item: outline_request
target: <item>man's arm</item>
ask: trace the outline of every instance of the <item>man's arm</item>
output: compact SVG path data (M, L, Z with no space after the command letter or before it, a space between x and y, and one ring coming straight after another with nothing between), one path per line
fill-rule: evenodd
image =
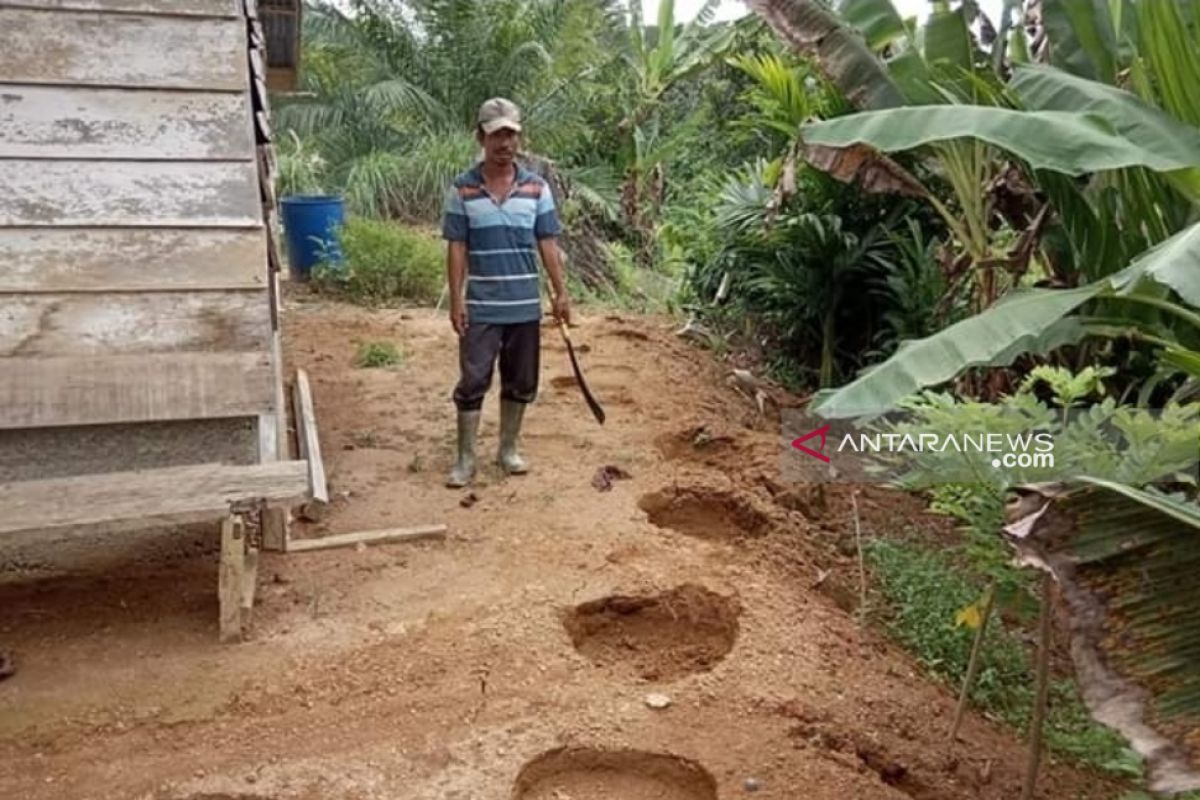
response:
M562 322L570 323L569 300L564 275L560 250L556 238L550 237L538 239L538 249L551 284L553 294L552 301L553 314Z
M570 319L569 301L564 276L561 253L556 239L561 232L561 227L553 197L548 183L543 183L537 206L537 214L534 227L534 231L542 261L551 283L553 294L552 312L563 324L569 324Z
M463 202L456 189L452 187L446 193L443 216L443 237L447 242L447 271L450 299L450 315L453 328L460 337L464 334L468 323L465 305L464 288L467 273L468 251L468 220Z
M464 334L467 326L467 319L465 306L464 289L467 268L468 252L467 243L463 241L449 241L447 252L447 266L450 300L450 312L452 325L456 333L460 336Z

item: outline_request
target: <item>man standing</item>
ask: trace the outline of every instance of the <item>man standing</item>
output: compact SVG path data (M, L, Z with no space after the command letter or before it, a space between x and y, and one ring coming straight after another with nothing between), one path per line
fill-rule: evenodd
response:
M455 180L446 197L442 236L447 240L451 322L459 339L460 379L452 395L457 409L457 460L446 481L449 487L465 487L475 475L475 447L483 400L490 386L495 362L499 358L501 385L500 439L497 462L509 474L523 474L529 470L517 447L525 406L536 397L540 364L540 325L542 316L537 259L540 254L552 287L554 317L569 323L569 304L556 238L561 229L550 188L542 178L516 164L521 132L520 111L514 103L499 97L484 102L479 111L476 137L484 152L483 160Z

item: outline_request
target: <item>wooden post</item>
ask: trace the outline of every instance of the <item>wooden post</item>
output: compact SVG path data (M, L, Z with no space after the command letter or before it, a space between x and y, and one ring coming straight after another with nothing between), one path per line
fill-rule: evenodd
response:
M286 508L269 506L263 509L261 516L261 528L263 532L263 549L269 551L282 552L286 551L289 536L288 529L288 512Z
M220 642L240 640L242 631L242 603L246 548L245 526L243 521L239 516L231 515L222 520L219 575Z
M248 547L245 556L245 566L240 587L239 610L239 621L241 633L244 635L250 624L256 590L258 561L259 552L256 548Z

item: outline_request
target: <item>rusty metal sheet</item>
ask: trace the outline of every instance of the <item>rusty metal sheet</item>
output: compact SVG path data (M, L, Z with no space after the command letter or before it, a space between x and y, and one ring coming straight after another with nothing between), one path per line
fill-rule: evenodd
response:
M254 227L262 224L256 162L163 162L0 160L0 226L151 226L160 227L205 226Z
M0 50L0 75L8 83L69 84L122 87L153 87L239 91L248 86L246 23L241 19L153 16L67 11L62 12L0 6L0 31L4 32L3 46Z
M162 90L129 90L25 85L0 87L0 157L217 159L230 160L252 158L255 152L245 94L238 92L197 92Z
M268 351L272 332L268 291L266 287L257 290L178 292L0 295L0 358L6 357L110 355L144 353L229 351L233 352Z
M266 250L267 238L263 229L199 229L189 230L128 228L108 229L0 228L0 253L5 253L5 266L0 271L0 292L77 292L161 290L247 289L267 287L268 257Z

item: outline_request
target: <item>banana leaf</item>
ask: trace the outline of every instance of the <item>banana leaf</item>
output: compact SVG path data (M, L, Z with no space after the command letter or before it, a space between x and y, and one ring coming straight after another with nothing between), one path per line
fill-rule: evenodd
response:
M947 6L935 4L922 32L923 55L927 63L933 64L943 62L968 70L972 70L975 47L975 43L965 16L965 6L951 11Z
M1083 478L1078 484L1022 487L1013 522L1003 530L1023 562L1050 572L1057 583L1071 638L1071 653L1084 700L1095 719L1119 731L1146 760L1153 791L1174 793L1200 788L1200 621L1200 583L1194 579L1200 567L1200 506L1180 498L1093 478Z
M1124 136L1099 115L1064 111L1028 111L973 105L927 105L864 112L805 125L800 130L805 143L837 147L866 144L889 154L931 144L966 138L980 139L1016 155L1034 167L1072 175L1137 166L1164 172L1187 169L1200 162L1190 147L1169 137L1156 137L1148 141L1134 141Z
M1115 82L1117 68L1115 59L1116 39L1107 0L1042 0L1042 19L1050 45L1051 60L1054 65L1084 78L1109 83Z
M1200 129L1188 124L1144 101L1135 95L1112 86L1081 78L1051 67L1019 64L1015 69L1010 85L1026 109L1037 111L1069 111L1086 113L1101 117L1126 139L1190 161L1191 167L1167 174L1194 201L1200 201Z
M869 47L877 52L885 48L896 40L907 36L908 32L902 19L890 0L839 0L836 7L838 15L853 27L862 33Z
M875 109L896 107L904 104L904 97L888 75L882 63L872 52L858 32L817 0L747 0L747 5L769 24L780 38L798 52L813 57L817 65L851 103L859 108Z
M1013 292L982 313L961 321L929 337L903 342L888 360L861 373L850 383L831 391L817 392L809 408L822 418L852 418L874 416L895 408L899 402L924 388L947 382L971 366L1008 366L1019 355L1030 352L1044 354L1064 345L1076 343L1086 335L1086 328L1067 315L1097 295L1100 288L1090 285L1070 290L1033 289Z
M1037 289L1014 292L981 313L923 339L904 342L888 360L864 372L842 387L816 395L809 409L824 418L848 418L878 415L894 408L902 400L923 388L947 382L971 366L1005 366L1022 352L1042 353L1077 340L1087 332L1082 325L1072 324L1067 316L1088 301L1103 297L1157 297L1170 288L1191 306L1200 306L1200 222L1140 255L1131 265L1108 277L1071 290Z

